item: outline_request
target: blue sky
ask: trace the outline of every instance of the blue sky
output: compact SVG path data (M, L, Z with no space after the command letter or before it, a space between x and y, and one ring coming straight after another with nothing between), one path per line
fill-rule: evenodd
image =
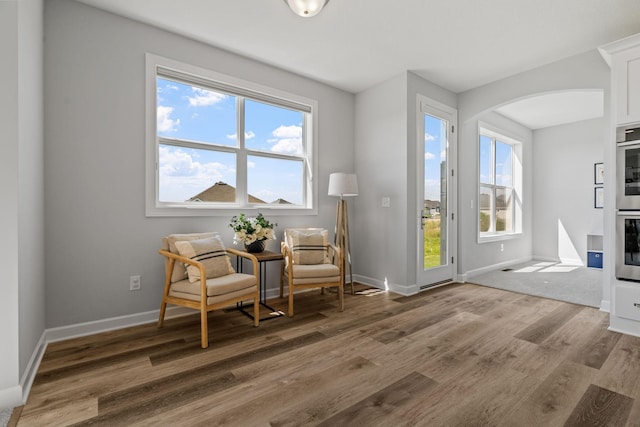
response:
M157 132L159 136L235 148L238 144L236 122L236 97L165 79L157 78ZM195 148L160 145L159 160L160 201L184 201L220 181L236 187L236 157L234 153ZM245 105L245 148L264 152L295 155L302 155L302 131L303 113L254 101L246 100ZM296 204L302 204L302 162L252 155L247 158L248 190L250 194L267 202L282 198Z
M427 114L424 120L425 135L424 142L424 197L429 200L440 201L441 171L441 162L446 160L446 122Z
M481 183L500 185L509 187L513 185L512 174L513 176L512 146L506 143L496 141L495 154L495 184L493 181L491 167L491 138L482 134L480 137L480 177Z

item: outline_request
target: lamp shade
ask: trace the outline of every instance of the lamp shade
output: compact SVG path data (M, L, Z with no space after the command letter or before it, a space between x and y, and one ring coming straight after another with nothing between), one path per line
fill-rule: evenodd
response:
M294 13L302 17L310 17L314 16L319 13L328 2L330 0L284 0Z
M358 189L357 178L355 174L339 173L332 173L330 176L328 194L331 196L358 196Z

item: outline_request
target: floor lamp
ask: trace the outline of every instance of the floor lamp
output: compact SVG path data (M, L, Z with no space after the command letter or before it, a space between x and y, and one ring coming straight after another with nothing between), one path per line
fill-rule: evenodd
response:
M350 250L347 201L343 197L358 196L358 191L357 178L355 174L337 173L330 174L328 194L331 196L339 196L340 198L337 204L337 214L334 243L341 249L343 260L343 279L345 276L348 268L351 287L351 293L354 294L354 287L352 271L352 264Z

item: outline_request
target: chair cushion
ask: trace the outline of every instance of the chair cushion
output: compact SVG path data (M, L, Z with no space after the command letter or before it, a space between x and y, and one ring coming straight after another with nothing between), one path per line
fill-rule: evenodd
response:
M202 233L172 234L162 239L162 249L176 254L180 254L175 245L175 241L186 241L202 239L204 238L218 236L219 234L215 232L206 232ZM185 266L181 263L175 263L172 274L171 282L177 282L187 278L187 272ZM168 263L168 260L164 261Z
M339 268L332 264L318 264L314 265L292 265L292 274L294 279L305 278L318 278L339 277Z
M207 280L207 305L218 304L245 296L249 299L254 298L257 291L257 281L254 275L235 273L234 274ZM182 281L174 283L170 286L169 296L194 301L200 301L200 282L191 283L186 279Z
M231 274L235 272L228 257L223 243L219 236L215 236L202 239L183 241L176 241L175 245L180 255L202 263L206 271L207 279L215 278ZM186 267L189 281L193 283L200 280L200 271L197 267L187 264Z
M328 234L327 230L301 230L291 229L287 231L287 244L292 252L293 264L304 265L323 264L329 262L327 248Z
M231 274L206 280L207 297L226 295L234 292L249 288L256 290L257 279L254 275L241 273L233 273ZM186 280L171 284L170 291L193 295L199 298L201 289L201 281L193 282Z

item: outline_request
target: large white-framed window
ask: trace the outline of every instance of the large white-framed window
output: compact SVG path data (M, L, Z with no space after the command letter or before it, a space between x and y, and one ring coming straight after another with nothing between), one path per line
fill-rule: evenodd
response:
M308 214L316 212L315 154L317 101L313 100L205 69L147 53L146 59L147 119L146 216L195 216L236 214L240 210L272 210L285 214Z
M478 241L482 242L506 239L515 237L522 234L522 142L514 137L508 136L504 132L483 123L479 123L478 133L479 137L479 174L478 203L479 207L478 224Z

